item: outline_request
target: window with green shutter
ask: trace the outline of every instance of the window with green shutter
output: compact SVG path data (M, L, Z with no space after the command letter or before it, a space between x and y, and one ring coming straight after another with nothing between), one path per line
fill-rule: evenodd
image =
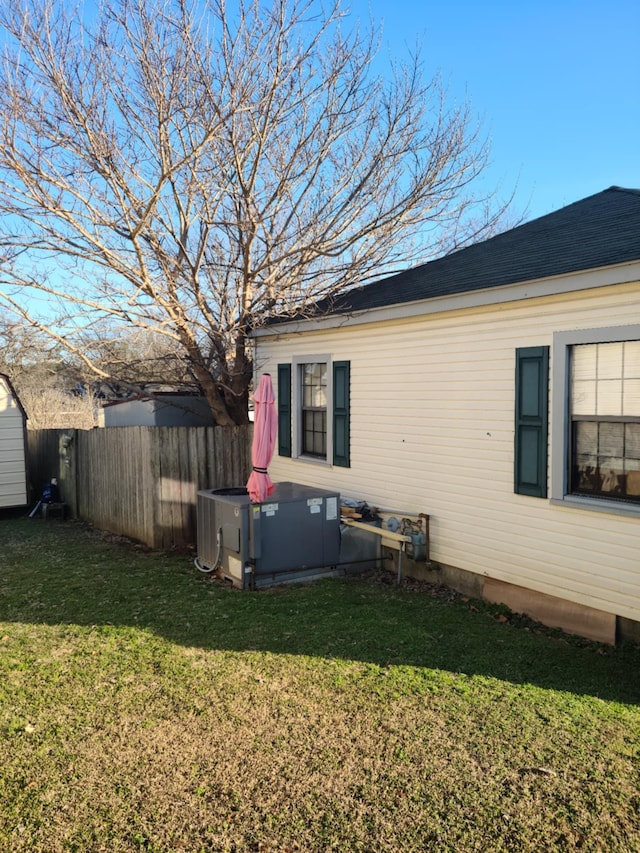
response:
M547 497L548 398L549 347L536 347L520 348L516 350L515 401L515 459L514 484L516 493L543 498Z
M278 452L280 456L327 461L341 467L350 467L350 361L331 361L330 356L309 360L295 356L291 364L278 364Z

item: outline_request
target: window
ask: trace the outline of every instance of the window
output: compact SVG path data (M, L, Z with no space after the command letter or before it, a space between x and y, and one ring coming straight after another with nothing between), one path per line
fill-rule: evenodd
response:
M292 363L278 364L278 455L314 460L331 461L335 466L350 467L350 363L346 361L332 361L328 355L303 358L294 358Z
M640 515L640 325L557 333L554 335L553 356L552 499L556 502L626 514Z
M607 497L640 502L640 341L624 341L575 345L570 350L570 489L572 493Z
M327 447L327 363L304 363L299 366L301 389L301 417L302 421L301 448L301 454L326 459Z

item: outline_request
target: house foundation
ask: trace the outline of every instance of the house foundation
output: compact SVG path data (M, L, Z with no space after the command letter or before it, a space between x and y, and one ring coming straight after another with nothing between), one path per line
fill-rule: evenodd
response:
M614 645L624 642L640 642L640 622L622 617L564 599L439 563L422 563L411 560L405 556L402 565L403 576L430 583L444 584L464 595L498 604L503 604L515 613L523 614L550 628L555 628L597 642ZM383 566L397 574L398 553L382 548Z

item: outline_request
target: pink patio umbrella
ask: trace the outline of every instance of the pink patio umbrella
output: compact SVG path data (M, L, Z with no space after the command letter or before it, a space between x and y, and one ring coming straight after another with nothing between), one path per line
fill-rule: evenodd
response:
M271 375L265 372L261 377L258 387L253 396L255 404L254 411L254 428L252 446L252 471L246 486L251 502L260 503L273 493L275 488L268 474L267 468L271 460L274 451L277 429L277 415Z

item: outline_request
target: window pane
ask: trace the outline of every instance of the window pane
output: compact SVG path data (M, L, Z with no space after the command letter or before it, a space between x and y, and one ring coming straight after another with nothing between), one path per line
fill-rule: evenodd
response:
M625 379L640 379L640 341L628 341L624 343L624 359L623 374Z
M571 405L573 414L580 415L593 415L596 411L596 382L594 378L590 380L578 380L573 383Z
M599 428L598 455L601 457L611 456L622 457L624 452L624 423L600 423Z
M305 385L314 386L326 383L326 364L311 363L303 365L303 377Z
M312 406L313 392L313 388L309 386L305 385L303 389L303 408L308 408Z
M622 369L623 357L623 343L619 342L613 343L605 343L597 344L597 376L598 380L605 379L621 379L623 375Z
M313 455L322 456L326 455L326 414L318 412L305 412L304 417L303 442L303 452Z
M585 454L574 458L572 466L572 491L587 492L594 492L598 490L599 481L599 477L597 465L597 458L595 455L589 456Z
M625 458L627 459L640 460L640 424L634 423L625 425Z
M571 356L572 374L572 378L574 382L582 379L596 379L597 345L579 345L573 347Z
M597 454L598 440L598 424L594 422L581 422L576 424L576 433L575 444L577 455L587 455L591 454L595 460Z
M625 416L640 416L640 379L625 379L623 386L623 395L622 414Z
M618 416L622 414L622 380L618 379L614 380L598 380L597 387L597 402L595 414L602 415Z
M323 382L326 378L326 365L319 363L317 363L312 366L312 375L314 384L318 385Z
M601 492L609 494L622 494L624 490L624 467L622 459L605 459L599 468L601 481L600 488Z
M314 384L314 376L316 368L315 363L308 363L310 364L305 364L304 368L305 372L305 377L307 384L312 385Z
M572 491L597 491L599 482L597 464L598 423L588 422L576 422L573 426L573 456L571 469L572 473Z
M314 453L314 437L313 412L305 412L303 418L304 423L303 426L303 445L302 450L306 453Z
M303 407L321 407L326 406L326 398L327 368L326 364L314 364L313 363L303 365L302 383L303 387Z
M632 498L640 499L640 424L627 424L625 427L625 449L626 495Z
M626 481L626 494L631 497L637 500L640 499L640 471L632 471L627 474Z
M573 424L572 437L571 484L572 491L583 491L592 492L597 490L599 482L597 466L597 451L598 427L597 423L577 422ZM581 453L576 453L579 446Z
M326 387L322 386L318 386L314 388L313 401L312 405L316 407L326 407L327 400L326 395Z

